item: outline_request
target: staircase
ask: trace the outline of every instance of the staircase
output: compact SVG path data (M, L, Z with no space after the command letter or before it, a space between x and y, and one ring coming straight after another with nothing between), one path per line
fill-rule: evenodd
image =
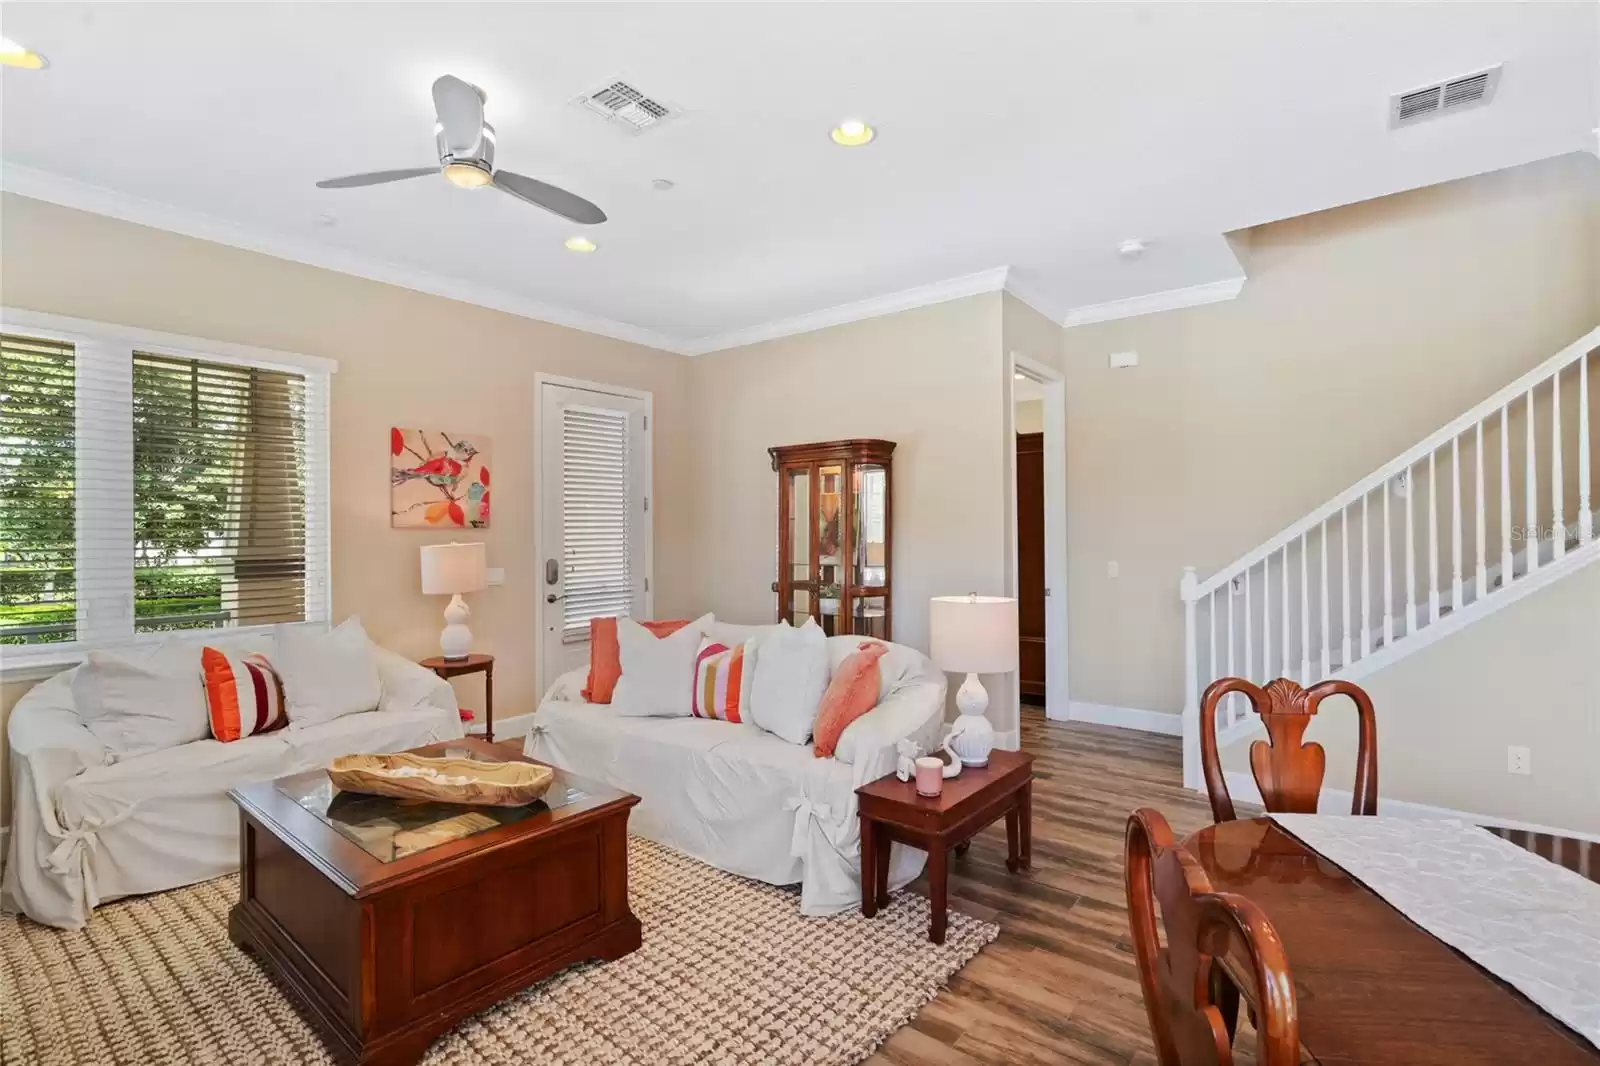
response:
M1600 493L1595 492L1596 414L1600 416L1600 327L1596 329L1256 548L1202 581L1190 567L1179 585L1186 618L1184 737L1185 785L1199 789L1199 696L1212 679L1234 675L1262 684L1282 675L1307 685L1332 676L1358 680L1599 559ZM1218 708L1218 745L1230 744L1260 728L1244 697L1235 695Z

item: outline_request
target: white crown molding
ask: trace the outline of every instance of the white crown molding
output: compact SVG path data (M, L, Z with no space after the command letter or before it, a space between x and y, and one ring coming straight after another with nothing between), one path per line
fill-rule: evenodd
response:
M1014 272L1007 275L1004 287L1004 291L1030 308L1054 323L1061 324L1063 315L1057 308L1060 302L1048 299L1024 283L1020 283Z
M200 212L131 195L36 169L9 163L0 166L1 191L330 270L636 344L675 354L686 354L680 341L649 329L545 303L490 287L347 251L300 238L248 227Z
M1005 288L1009 267L998 267L982 271L738 330L702 337L684 344L679 348L687 355L702 355L868 319L984 293L1000 291Z
M1246 280L1244 276L1096 304L1078 306L1070 309L1058 321L1064 328L1139 316L1147 314L1229 301L1236 298L1241 292Z

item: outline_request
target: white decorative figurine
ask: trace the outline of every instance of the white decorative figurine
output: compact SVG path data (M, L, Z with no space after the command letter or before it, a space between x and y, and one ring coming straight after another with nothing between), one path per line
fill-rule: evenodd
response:
M910 782L914 776L915 766L915 761L921 753L921 748L915 741L908 739L902 739L897 745L896 775L901 782Z

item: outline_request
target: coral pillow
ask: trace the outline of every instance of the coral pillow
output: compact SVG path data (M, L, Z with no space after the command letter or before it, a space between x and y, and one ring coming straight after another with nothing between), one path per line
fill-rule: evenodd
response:
M204 647L201 654L202 669L211 733L218 741L229 742L280 728L288 723L283 692L279 675L263 654L233 655L213 647Z
M615 686L621 675L620 648L617 635L617 619L613 617L590 619L590 662L587 682L581 693L582 698L588 703L611 704ZM689 624L689 619L659 621L646 621L639 623L658 638L670 635Z
M846 658L835 672L823 698L813 730L814 756L831 758L845 729L853 722L871 710L878 702L880 679L879 659L888 652L887 645L864 641L856 651Z

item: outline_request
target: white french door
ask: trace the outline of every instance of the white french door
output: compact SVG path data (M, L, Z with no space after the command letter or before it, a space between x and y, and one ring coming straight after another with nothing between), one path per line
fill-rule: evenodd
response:
M539 608L541 624L540 688L547 688L559 674L587 662L590 619L609 616L650 617L651 526L649 508L651 457L649 421L650 394L541 376L539 380Z

